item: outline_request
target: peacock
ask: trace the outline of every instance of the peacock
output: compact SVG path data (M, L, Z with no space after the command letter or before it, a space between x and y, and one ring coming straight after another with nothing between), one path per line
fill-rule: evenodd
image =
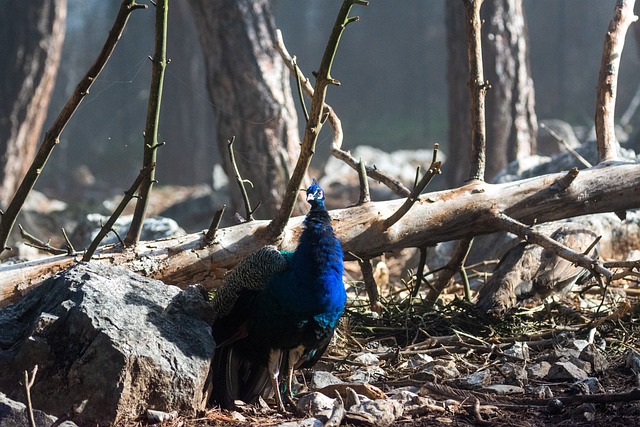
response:
M279 410L285 411L281 393L281 372L286 371L287 383L285 387L287 396L291 397L293 369L311 367L318 361L330 342L346 302L346 294L343 282L343 251L331 225L331 219L324 205L325 195L315 178L306 192L306 199L311 207L304 220L303 227L296 250L292 252L279 251L273 246L266 246L254 252L242 261L225 279L212 301L214 316L211 330L217 345L212 366L213 380L212 400L224 408L233 408L235 399L253 404L260 396L267 397L273 391Z

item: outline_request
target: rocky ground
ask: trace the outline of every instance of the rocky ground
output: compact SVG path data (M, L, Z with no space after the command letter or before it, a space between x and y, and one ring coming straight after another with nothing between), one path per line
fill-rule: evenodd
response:
M359 282L353 282L348 309L333 346L314 370L299 375L300 389L299 399L289 414L278 414L269 405L243 407L235 412L212 409L195 419L173 418L158 424L164 426L322 426L331 416L338 391L346 411L341 425L354 426L392 425L423 426L452 425L606 425L617 426L639 425L640 421L640 350L637 339L640 332L637 284L628 281L616 283L605 291L595 288L571 293L559 301L531 302L503 321L490 320L474 315L474 308L463 300L460 286L454 284L437 307L427 308L423 300L408 297L413 283L405 271L403 280L382 290L382 314L370 312L367 296Z

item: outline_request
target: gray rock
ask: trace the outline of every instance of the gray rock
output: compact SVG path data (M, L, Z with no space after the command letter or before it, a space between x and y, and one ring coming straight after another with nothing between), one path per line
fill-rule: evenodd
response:
M528 344L525 342L514 342L513 345L503 351L504 354L518 359L524 361L528 361L530 358L530 353Z
M498 368L506 384L521 386L528 383L528 379L527 372L522 365L510 362L507 362L498 367Z
M165 313L165 308L181 290L138 275L124 269L83 263L47 280L16 303L0 310L0 389L14 399L22 400L22 390L16 386L22 379L22 373L37 364L39 369L31 394L39 408L54 415L66 414L75 406L84 405L83 411L72 419L82 425L119 423L137 417L149 408L169 412L176 410L186 414L193 414L204 406L205 386L214 346L209 324L180 312Z
M377 400L366 400L357 405L350 407L345 418L348 420L355 418L361 423L383 427L393 425L396 419L402 416L403 412L403 406L400 402L393 400L375 399Z
M491 373L487 370L482 370L461 378L454 379L452 382L455 386L460 388L473 390L488 386L491 381Z
M153 217L145 219L141 235L140 240L145 241L151 241L176 236L185 235L186 231L181 228L176 221L170 218L160 217ZM71 239L75 246L79 248L88 246L98 233L104 223L106 223L109 217L96 213L91 213L77 226L72 235ZM121 238L124 239L130 227L133 215L125 215L118 218L113 227ZM112 231L104 239L101 244L102 245L117 243L118 239Z
M299 412L309 415L324 422L329 419L332 413L334 405L334 399L318 392L311 392L301 396L297 403L297 408Z
M572 384L568 391L574 394L587 395L597 394L600 393L604 393L604 388L596 377L589 377L588 378L575 382L577 383Z
M624 366L629 369L635 374L640 374L640 353L634 350L630 349L624 356Z
M4 394L0 392L0 427L28 427L29 423L27 407L25 404L10 399ZM34 420L37 427L48 427L58 420L56 417L46 414L40 410L34 409L33 412ZM76 424L70 421L65 421L57 425L64 427L76 427Z
M547 380L554 381L576 381L585 379L589 376L585 371L579 368L570 362L557 362L552 365L546 377Z
M311 380L309 384L310 389L315 390L321 389L329 385L340 384L344 382L332 374L332 373L325 371L314 371L312 375Z
M546 361L539 361L541 362L534 363L528 366L527 366L526 370L528 375L528 378L536 380L542 380L547 376L552 365Z

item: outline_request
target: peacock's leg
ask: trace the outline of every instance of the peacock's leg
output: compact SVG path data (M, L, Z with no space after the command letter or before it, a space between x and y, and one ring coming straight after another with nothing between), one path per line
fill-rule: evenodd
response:
M279 411L285 413L286 411L280 394L279 383L279 373L281 361L282 354L281 350L277 349L271 349L269 354L268 367L269 374L271 383L275 396Z
M287 396L290 400L293 396L292 382L293 378L293 372L295 368L300 360L305 349L305 347L301 345L289 351L288 358L287 386L287 391L286 389Z

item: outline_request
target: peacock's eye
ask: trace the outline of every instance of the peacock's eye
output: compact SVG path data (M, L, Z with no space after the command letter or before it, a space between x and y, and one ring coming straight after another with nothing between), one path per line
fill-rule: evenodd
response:
M323 190L318 190L316 193L316 198L319 199L323 199L324 197Z

